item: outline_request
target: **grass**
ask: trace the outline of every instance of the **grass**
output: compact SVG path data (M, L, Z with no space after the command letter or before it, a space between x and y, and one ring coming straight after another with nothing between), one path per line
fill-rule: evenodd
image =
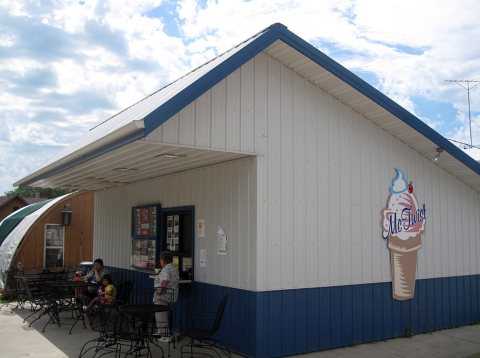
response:
M362 343L361 342L360 340L355 340L349 345L352 347L356 346Z

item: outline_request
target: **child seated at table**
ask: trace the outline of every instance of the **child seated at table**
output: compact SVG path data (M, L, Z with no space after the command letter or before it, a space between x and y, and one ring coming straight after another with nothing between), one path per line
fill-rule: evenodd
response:
M96 304L100 300L101 304L109 305L113 304L113 300L116 298L117 292L116 288L114 287L113 282L111 275L107 274L102 277L103 291L99 291L99 296L93 298L86 309L86 312L89 312L95 303Z

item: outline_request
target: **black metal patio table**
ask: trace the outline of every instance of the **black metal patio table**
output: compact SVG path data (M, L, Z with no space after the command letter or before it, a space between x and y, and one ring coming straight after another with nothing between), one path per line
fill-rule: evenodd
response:
M60 307L59 312L64 311L71 311L71 318L76 318L75 322L73 323L71 328L69 334L71 334L73 329L79 320L82 319L84 328L86 328L85 321L82 310L83 310L83 304L76 303L75 298L78 294L82 293L86 288L100 285L96 282L92 282L78 281L72 280L74 281L63 281L53 282L52 284L58 287L70 288L71 296L66 299L69 301L65 302L62 298L63 307L64 308ZM79 289L84 289L80 293ZM75 311L76 317L73 316Z
M170 307L165 305L145 304L137 304L135 305L131 305L120 307L123 311L134 315L139 318L141 324L135 326L137 340L134 346L127 354L139 353L142 349L147 349L147 353L139 356L152 356L150 348L150 342L162 350L162 358L164 358L164 352L162 347L158 345L152 335L151 329L152 327L148 325L154 322L153 318L155 313L169 311Z
M18 279L24 278L23 279L30 281L53 281L57 280L61 278L61 274L51 273L44 273L46 274L40 273L42 274L29 274L13 276Z
M13 277L18 280L20 279L24 279L28 282L31 289L34 292L41 290L42 290L42 284L46 283L47 282L51 282L58 281L62 276L61 274L57 273L39 273L35 274L31 274L17 275Z

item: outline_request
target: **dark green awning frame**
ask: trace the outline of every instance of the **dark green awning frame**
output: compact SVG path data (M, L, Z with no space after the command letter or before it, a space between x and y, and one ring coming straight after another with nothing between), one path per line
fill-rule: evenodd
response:
M1 245L10 232L27 216L36 211L51 201L52 199L44 201L38 203L32 204L23 208L23 209L4 219L0 224L0 245Z

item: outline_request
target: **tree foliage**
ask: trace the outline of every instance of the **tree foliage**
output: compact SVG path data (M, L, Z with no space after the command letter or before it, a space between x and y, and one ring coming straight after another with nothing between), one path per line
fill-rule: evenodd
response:
M65 190L45 188L30 188L27 187L23 188L16 188L13 190L8 191L4 193L4 196L18 195L22 197L34 198L36 193L38 192L41 198L46 198L50 199L54 198L73 192L72 190Z

